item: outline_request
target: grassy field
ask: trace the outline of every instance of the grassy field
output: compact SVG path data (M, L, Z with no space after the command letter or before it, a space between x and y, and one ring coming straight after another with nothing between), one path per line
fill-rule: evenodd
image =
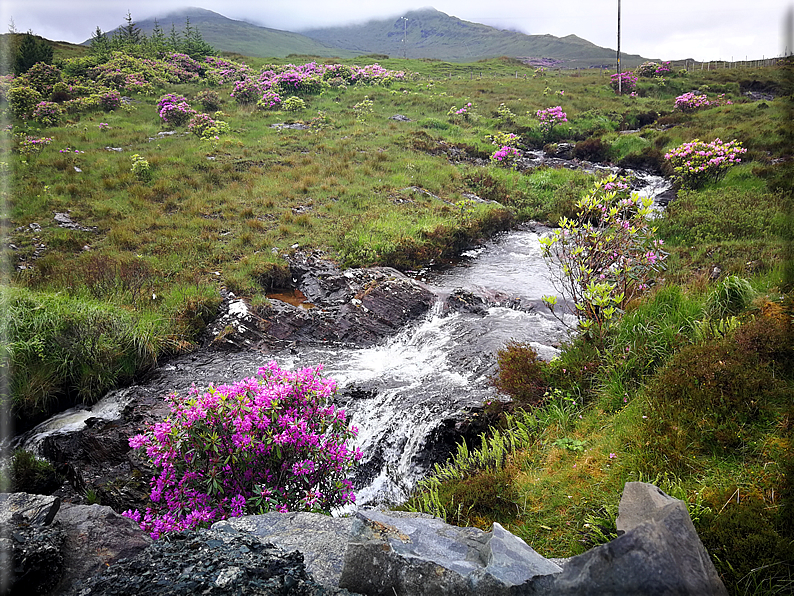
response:
M749 152L721 181L681 193L658 222L669 253L668 269L647 298L632 304L603 347L575 339L555 361L537 366L547 396L540 407L514 410L477 450L465 448L406 505L438 514L452 522L487 527L496 519L547 556L568 556L612 537L618 498L625 480L650 480L686 502L699 531L732 593L783 593L792 586L792 302L786 279L786 229L790 230L790 73L786 67L705 72L641 81L635 96L616 96L606 73L591 71L540 73L508 58L465 64L383 58L381 66L407 75L388 84L325 86L320 94L302 94L299 110L261 110L231 99L232 82L213 87L222 100L219 109L204 110L198 95L208 87L202 83L153 85L149 93L123 93L131 99L112 111L97 109L66 114L53 127L12 115L7 80L1 98L10 125L3 131L3 287L3 373L12 381L2 400L24 424L75 401L93 401L109 388L128 381L164 356L191 349L226 289L262 307L267 291L288 284L286 257L294 250L321 250L344 266L391 265L406 270L449 256L514 222L532 219L555 224L593 184L594 176L566 169L513 170L490 163L495 132L518 134L524 149L571 141L578 157L669 172L664 153L688 140L739 139ZM205 139L161 120L156 102L165 92L183 95L192 107L228 124L227 132ZM693 90L733 102L690 114L674 110L675 96ZM544 133L534 113L560 104L569 120ZM780 96L770 101L749 101L741 93L760 88ZM24 150L27 139L51 139L38 150ZM66 214L77 227L61 227L54 214ZM267 62L254 59L246 63L258 74ZM468 192L493 202L471 202ZM464 117L453 112L471 102Z

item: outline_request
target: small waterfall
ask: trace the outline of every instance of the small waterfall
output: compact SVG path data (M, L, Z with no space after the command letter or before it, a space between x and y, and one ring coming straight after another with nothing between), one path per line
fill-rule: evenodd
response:
M359 429L358 443L365 457L356 481L359 505L398 498L415 484L432 464L447 457L435 441L447 422L459 420L465 412L496 396L488 380L496 369L496 352L512 339L532 344L542 358L551 359L559 352L557 345L566 338L566 327L550 315L541 300L544 295L557 295L540 250L539 231L516 230L500 235L479 248L465 253L456 266L442 271L425 270L419 276L440 298L424 319L407 327L380 345L369 348L296 347L293 353L275 356L281 366L291 368L325 364L324 374L338 380L338 399ZM175 359L156 371L146 384L112 391L92 408L75 408L57 415L16 440L14 446L36 451L46 435L80 429L88 418L116 419L132 398L132 393L163 396L171 391L186 392L193 382L199 386L226 383L254 375L259 367L274 356L255 352L228 354L200 352ZM460 288L482 300L482 307L473 311L449 309L445 300ZM643 176L641 193L652 196L670 187L661 177Z

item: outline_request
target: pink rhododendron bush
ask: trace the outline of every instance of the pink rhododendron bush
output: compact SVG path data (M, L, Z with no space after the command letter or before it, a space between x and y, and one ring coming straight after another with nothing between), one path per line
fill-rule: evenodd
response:
M130 439L130 447L143 451L158 471L151 481L151 506L144 512L128 511L123 514L135 520L156 539L165 532L196 528L225 518L271 511L306 511L329 512L332 508L352 503L356 500L347 474L361 458L361 451L346 444L357 435L357 428L348 425L344 412L329 402L336 389L335 381L320 377L321 366L292 372L280 369L275 362L271 362L257 372L259 378L246 378L232 385L222 385L203 391L193 388L186 398L173 394L166 398L171 407L171 416Z
M674 169L673 179L682 189L697 189L709 182L717 181L725 175L728 169L741 162L741 155L747 151L738 140L734 140L724 143L718 138L709 143L704 142L697 139L679 146L665 154L665 159L669 161Z

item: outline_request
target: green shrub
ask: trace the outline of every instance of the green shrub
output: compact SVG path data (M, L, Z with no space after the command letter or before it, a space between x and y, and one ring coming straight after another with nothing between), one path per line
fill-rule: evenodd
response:
M539 359L536 351L527 343L510 340L497 354L498 370L491 383L500 391L510 396L519 407L527 407L538 406L543 402L547 387L543 375L545 363Z
M290 112L295 112L303 110L306 108L306 104L304 100L296 96L291 96L284 100L282 104L281 103L283 109Z
M20 85L12 85L8 95L8 101L11 112L15 117L24 119L30 116L33 112L35 108L43 99L40 93L30 86Z
M684 245L689 245L764 237L774 237L782 231L783 221L783 200L780 194L767 192L763 189L716 188L697 191L682 191L678 193L678 198L669 205L659 223L659 233L668 242Z
M64 479L59 475L48 461L38 458L30 452L23 450L17 450L13 454L9 471L8 486L11 492L23 492L31 494L42 494L47 495L51 494L60 487Z
M755 294L749 281L736 276L728 276L715 287L706 299L705 310L709 317L713 319L721 319L737 315L748 308Z
M642 435L644 470L651 473L664 469L676 474L691 472L697 469L699 456L725 456L748 452L754 441L757 425L767 418L786 393L786 385L775 373L771 365L737 343L733 335L725 339L686 347L676 354L648 385L649 410L643 425Z
M783 522L774 506L770 506L757 497L750 497L735 503L731 495L724 495L723 503L714 503L720 513L706 515L697 527L698 534L715 563L716 568L726 586L730 586L735 594L789 594L794 584L794 537L783 530Z

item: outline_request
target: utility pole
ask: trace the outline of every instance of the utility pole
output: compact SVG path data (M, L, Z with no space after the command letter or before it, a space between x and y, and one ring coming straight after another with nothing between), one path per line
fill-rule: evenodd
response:
M404 21L404 30L403 43L404 55L404 59L407 59L407 51L406 47L407 39L407 24L408 20L405 16L400 18Z
M618 0L618 9L617 32L617 63L618 85L618 94L622 96L621 57L620 47L621 33L621 0Z

